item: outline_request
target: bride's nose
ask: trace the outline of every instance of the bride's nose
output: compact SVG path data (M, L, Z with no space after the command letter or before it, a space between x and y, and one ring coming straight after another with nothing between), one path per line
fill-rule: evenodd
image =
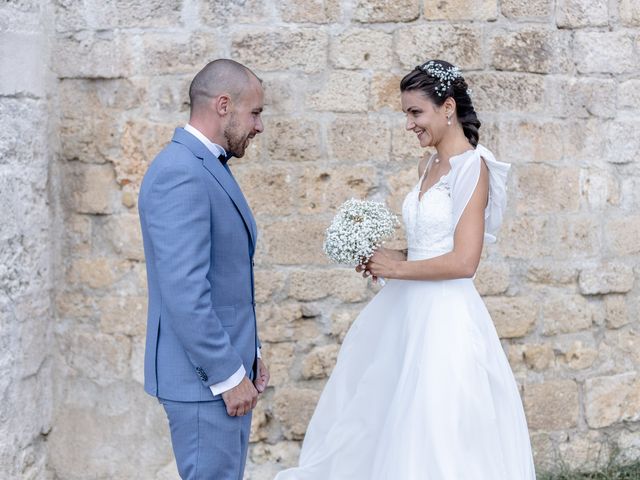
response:
M411 130L414 128L415 128L415 123L411 120L408 118L407 117L406 124L406 130L410 131Z

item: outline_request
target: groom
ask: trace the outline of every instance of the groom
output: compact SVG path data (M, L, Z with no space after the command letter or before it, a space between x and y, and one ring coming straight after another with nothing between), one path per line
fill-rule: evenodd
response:
M168 416L174 453L181 478L192 480L242 480L246 457L252 410L268 383L269 374L261 359L256 328L253 264L257 233L256 225L248 205L227 164L230 157L242 157L251 139L263 131L261 116L264 100L262 83L251 70L232 60L220 59L207 64L193 79L189 91L191 110L189 124L176 129L172 140L152 162L143 180L139 197L139 209L147 271L149 301L145 361L145 391L159 398Z

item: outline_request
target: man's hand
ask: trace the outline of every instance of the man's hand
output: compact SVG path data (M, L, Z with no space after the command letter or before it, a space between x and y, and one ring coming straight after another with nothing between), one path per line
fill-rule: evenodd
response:
M257 376L254 382L255 387L259 393L263 393L266 389L269 383L270 375L268 370L262 359L258 358L257 361Z
M245 376L240 384L233 388L227 391L222 393L222 398L225 403L228 415L233 416L243 416L254 408L257 404L258 392L253 384L248 377Z

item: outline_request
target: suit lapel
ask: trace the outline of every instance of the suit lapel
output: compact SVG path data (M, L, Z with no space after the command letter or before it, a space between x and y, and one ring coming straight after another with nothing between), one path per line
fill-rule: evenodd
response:
M198 158L202 159L204 168L210 173L230 197L240 214L250 235L252 247L252 254L255 250L257 233L257 228L253 216L244 196L234 178L231 174L221 163L198 139L181 128L177 128L174 135L173 141L180 143L188 147Z

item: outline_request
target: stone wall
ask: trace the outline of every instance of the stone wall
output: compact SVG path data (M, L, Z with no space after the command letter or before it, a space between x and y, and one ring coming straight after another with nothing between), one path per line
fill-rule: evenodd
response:
M53 87L50 65L52 26L51 10L34 2L9 2L0 4L0 300L0 471L5 479L40 479L46 476L46 438L52 427L52 329L54 318L51 299L53 252L55 248L51 240L55 206L51 199L56 187L49 174L52 162L55 158L56 144L53 132L55 125L49 104Z
M458 64L466 74L483 124L480 141L512 165L509 209L497 244L486 247L476 283L490 309L522 391L539 468L591 466L618 446L622 460L640 459L640 333L638 284L640 241L640 169L635 157L640 148L640 7L633 0L449 0L297 0L275 1L241 0L52 0L47 8L12 0L0 8L0 113L4 127L0 136L0 194L11 219L3 224L1 320L3 353L0 357L2 414L0 462L9 465L14 478L43 477L44 449L41 434L47 435L49 476L62 479L176 479L164 413L156 401L141 391L146 305L146 280L136 204L138 185L149 161L188 118L187 87L195 72L214 57L231 57L247 64L264 79L266 88L265 133L257 137L246 158L231 164L253 208L261 233L256 259L260 330L273 382L255 412L247 479L262 480L295 461L308 419L349 324L376 291L352 271L329 265L321 252L322 234L336 207L349 196L386 199L395 210L416 180L416 164L422 154L399 109L398 81L403 74L427 58L443 58ZM55 346L50 348L49 269L54 264ZM57 83L48 90L41 70L50 51ZM55 139L42 125L55 124ZM55 414L50 415L52 378ZM56 111L47 111L48 92ZM7 57L26 67L17 71Z

